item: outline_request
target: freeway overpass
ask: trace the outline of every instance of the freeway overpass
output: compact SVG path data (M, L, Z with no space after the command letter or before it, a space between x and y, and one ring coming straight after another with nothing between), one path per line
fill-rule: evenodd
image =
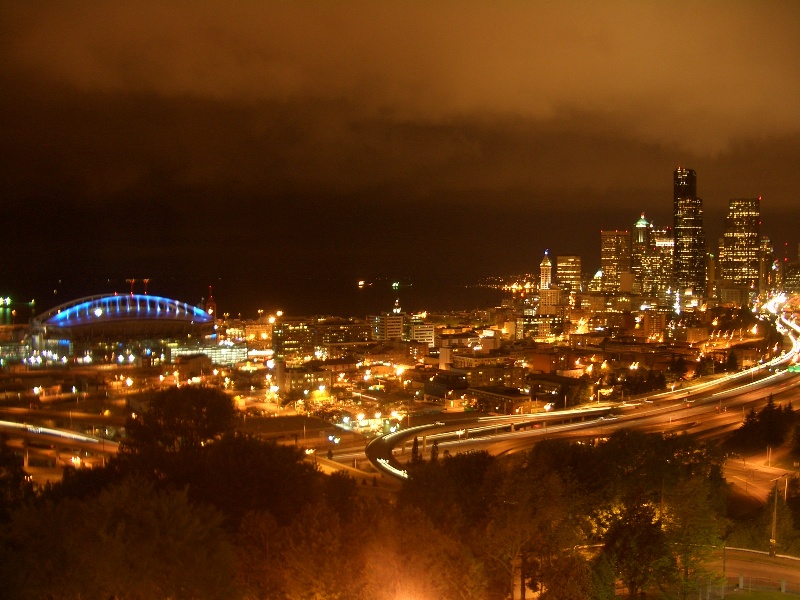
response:
M366 456L378 470L393 477L404 479L409 475L395 456L397 445L404 449L406 443L415 437L422 437L421 451L425 452L429 443L437 440L440 449L463 451L481 449L496 455L525 451L547 436L580 439L603 438L619 428L635 428L647 431L674 432L688 432L707 437L719 436L739 427L747 410L764 403L770 394L779 401L783 398L799 398L800 374L794 370L800 348L800 327L785 317L779 316L791 341L791 349L772 360L737 373L701 382L676 391L671 390L613 404L588 406L582 409L525 415L471 418L455 423L438 422L398 431L371 441L365 450ZM746 486L751 487L749 480L745 478Z

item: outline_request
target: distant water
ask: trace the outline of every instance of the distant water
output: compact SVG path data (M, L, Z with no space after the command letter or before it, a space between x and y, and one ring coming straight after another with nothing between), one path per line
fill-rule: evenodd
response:
M411 279L374 278L365 280L360 288L358 278L331 275L323 277L276 278L261 281L256 277L235 277L206 280L195 277L162 279L156 277L149 281L149 294L162 296L200 306L212 292L219 315L227 313L232 317L257 318L259 309L268 314L281 309L288 316L329 315L348 317L363 317L372 314L391 311L397 301L404 312L419 312L425 310L431 312L482 309L500 305L503 295L499 290L478 286L477 282L428 277ZM36 298L35 313L87 296L112 293L129 294L132 286L123 279L96 279L78 281L60 280L57 285L26 291L24 298ZM15 322L25 322L31 316L29 309L20 311ZM139 282L134 284L135 293L144 293L143 284Z
M386 279L366 280L362 287L357 280L339 281L330 279L321 281L302 280L289 282L260 291L253 290L237 292L236 288L220 290L220 296L215 292L219 312L226 312L226 305L242 307L243 317L248 318L255 315L259 309L269 312L282 309L286 315L333 315L347 317L363 317L369 314L391 311L397 302L403 312L419 312L425 310L431 312L482 309L500 305L503 295L500 291L466 283L406 280L393 287L394 282ZM231 298L226 297L230 290Z

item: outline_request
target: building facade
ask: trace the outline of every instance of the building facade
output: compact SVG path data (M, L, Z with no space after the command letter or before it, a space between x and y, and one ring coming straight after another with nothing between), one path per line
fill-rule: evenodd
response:
M761 197L756 198L735 198L729 200L728 211L722 245L719 254L722 279L726 282L750 286L755 290L759 282L760 276L760 209Z
M705 266L706 254L706 244L703 223L703 204L696 191L696 173L692 170L679 167L674 173L673 231L674 239L674 252L673 267L676 290L683 304L688 296L692 298L688 301L700 302L705 294L706 280Z
M578 292L582 291L582 262L580 256L572 255L556 256L556 278L559 284L565 291L572 292Z
M548 255L548 250L545 250L544 256L540 264L540 289L548 289L552 282L552 263Z
M631 269L634 279L633 291L636 293L641 293L643 289L643 277L644 263L647 256L651 251L652 246L651 241L652 224L645 217L643 212L641 217L634 225L631 242Z
M631 272L631 236L629 231L605 230L601 232L601 257L602 283L602 292L615 292L621 290L622 274Z

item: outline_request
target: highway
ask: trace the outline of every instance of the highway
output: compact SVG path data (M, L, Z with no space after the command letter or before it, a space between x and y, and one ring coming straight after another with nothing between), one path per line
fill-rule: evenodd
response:
M645 396L620 403L588 406L581 409L526 415L471 418L466 413L463 421L446 423L439 422L405 429L370 441L365 451L339 454L339 460L358 460L366 456L379 471L402 479L408 476L397 456L405 453L407 446L414 437L420 437L420 452L427 453L434 440L438 442L439 452L455 453L482 449L495 456L526 451L539 441L548 438L562 438L588 440L606 437L618 429L629 428L652 432L672 433L687 432L702 438L719 437L739 427L750 408L762 408L771 394L776 403L800 401L800 374L787 370L788 365L797 359L800 343L795 335L785 329L791 341L791 349L770 361L731 375L722 376L680 389ZM750 494L762 501L775 479L787 473L766 464L748 464L745 459L741 471L735 461L726 466L726 476L732 484L742 486ZM779 316L784 326L800 334L800 328L791 321Z

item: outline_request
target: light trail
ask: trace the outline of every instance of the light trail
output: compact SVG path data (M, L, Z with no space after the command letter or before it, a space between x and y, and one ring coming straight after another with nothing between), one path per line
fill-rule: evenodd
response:
M116 443L99 438L92 437L66 430L62 430L7 421L0 421L0 427L6 427L12 429L19 430L34 434L49 435L73 440L82 442L102 444L106 443L111 444Z

